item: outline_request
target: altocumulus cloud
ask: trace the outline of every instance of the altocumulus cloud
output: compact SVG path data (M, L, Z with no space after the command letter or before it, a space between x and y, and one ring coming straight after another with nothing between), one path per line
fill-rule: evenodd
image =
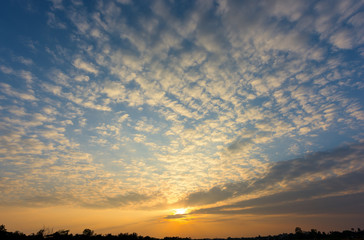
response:
M333 202L350 201L361 195L364 116L363 107L363 1L295 1L288 4L284 1L138 1L58 1L29 3L36 11L23 8L15 2L1 1L1 9L12 14L4 14L4 36L1 40L0 75L0 173L1 205L47 206L54 205L73 205L92 208L125 208L131 206L153 207L157 206L168 207L180 204L197 207L196 212L214 212L273 211L273 206L283 210L279 199L299 209L306 207L305 202L312 201L312 206L329 200ZM29 25L18 25L19 19ZM348 147L336 148L347 143Z

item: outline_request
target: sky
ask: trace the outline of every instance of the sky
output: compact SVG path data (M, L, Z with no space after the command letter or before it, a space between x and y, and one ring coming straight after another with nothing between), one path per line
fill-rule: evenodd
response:
M36 232L43 227L51 230L70 229L72 233L80 233L87 227L99 233L135 232L143 236L232 237L253 236L292 232L298 226L305 230L313 228L323 231L364 228L364 1L357 0L315 1L310 0L288 1L279 0L261 1L198 1L60 0L40 1L0 0L0 221L9 231Z

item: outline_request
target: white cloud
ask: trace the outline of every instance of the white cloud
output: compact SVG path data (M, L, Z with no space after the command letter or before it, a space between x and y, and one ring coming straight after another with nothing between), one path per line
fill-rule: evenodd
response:
M98 74L98 71L94 65L90 63L85 62L81 59L80 58L77 58L73 61L73 65L77 68L85 71L88 72L92 73L96 75Z
M353 47L353 33L347 30L343 29L339 31L334 33L330 38L330 42L332 42L336 47L344 49L349 49Z
M22 70L19 74L23 79L25 79L28 84L32 83L33 81L33 76L31 72Z
M42 86L46 91L50 92L55 95L66 99L79 105L83 107L88 108L94 109L102 111L111 111L111 108L105 104L100 104L96 103L98 96L94 95L99 93L92 91L89 89L83 87L77 88L78 92L74 92L76 93L63 91L62 87L51 84L43 83ZM78 95L83 94L80 96Z
M118 118L117 122L120 123L124 122L125 121L129 118L129 114L126 114L122 115L122 116Z
M9 96L13 96L27 101L37 101L38 99L31 93L23 92L19 92L15 90L9 85L4 83L0 83L0 84L2 87L2 91Z
M159 127L156 126L147 122L146 120L142 121L138 121L136 124L135 129L138 131L143 132L154 133L154 134L158 132L160 130Z
M74 77L75 80L79 82L86 81L86 82L90 80L89 76L83 75L78 75Z
M276 1L268 2L270 1L264 3L268 5L268 6L266 7L270 8L272 7L272 10L270 11L273 16L276 16L281 18L283 17L288 19L291 21L297 21L304 13L306 9L307 11L308 5L306 4L302 1L296 1L293 3L287 4L287 2L285 1ZM273 6L269 6L271 4Z
M126 90L123 84L118 82L106 82L103 91L103 93L106 93L108 97L118 100L120 100L125 99L126 91Z
M0 68L1 71L6 74L11 74L15 71L11 68L6 66L1 65Z
M134 138L133 139L134 141L138 143L142 143L145 142L146 138L146 136L141 134L135 134Z

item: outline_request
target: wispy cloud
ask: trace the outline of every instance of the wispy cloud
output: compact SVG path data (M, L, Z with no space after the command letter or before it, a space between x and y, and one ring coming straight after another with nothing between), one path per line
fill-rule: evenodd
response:
M97 75L98 74L98 70L90 63L88 63L79 58L77 58L73 61L73 65L77 68Z
M2 89L2 91L6 94L10 96L13 96L21 99L27 101L37 101L37 99L32 92L19 92L15 90L9 85L5 83L1 83Z
M34 63L32 59L26 58L22 56L18 56L20 57L15 57L15 60L18 61L23 64L29 66L29 65L33 65Z
M264 176L259 178L238 183L226 184L214 187L207 191L195 192L190 194L181 202L188 206L198 206L222 202L218 207L201 208L192 212L192 214L281 214L309 214L313 213L320 214L332 212L338 212L343 213L347 210L353 212L354 210L349 203L353 201L356 203L356 198L362 199L363 191L363 165L361 162L363 155L363 145L354 145L336 149L332 151L315 153L302 158L279 162L272 165ZM348 203L348 208L341 208L336 211L335 208ZM234 203L223 203L229 199L236 199ZM325 202L332 202L324 208ZM246 200L239 200L242 198Z

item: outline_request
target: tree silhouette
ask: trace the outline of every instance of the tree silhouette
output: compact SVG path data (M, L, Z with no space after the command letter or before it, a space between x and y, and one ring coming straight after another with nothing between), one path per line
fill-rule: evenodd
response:
M191 240L191 238L171 237L166 237L161 239L153 238L148 236L144 237L135 233L121 233L117 235L107 234L103 235L99 234L96 235L93 230L87 229L89 228L84 229L83 234L69 234L69 230L59 230L51 234L46 233L50 230L44 228L40 230L35 234L26 235L20 231L8 232L4 225L0 225L0 240L46 240ZM311 231L304 231L299 227L295 227L295 233L284 233L273 236L263 236L243 238L234 238L230 237L226 240L350 240L364 240L364 232L358 227L356 232L355 229L345 230L341 232L337 231L330 231L327 235L325 232L321 232L315 229L311 229ZM205 240L224 240L226 239L202 239Z
M43 228L39 230L36 234L36 236L39 236L37 237L43 238L45 234L45 229Z
M7 231L5 227L6 226L2 224L1 226L0 224L0 232L6 232Z
M83 230L83 235L88 236L89 236L89 237L94 235L94 231L90 229L87 228Z
M303 232L301 228L300 227L296 227L295 230L295 234L302 234Z

